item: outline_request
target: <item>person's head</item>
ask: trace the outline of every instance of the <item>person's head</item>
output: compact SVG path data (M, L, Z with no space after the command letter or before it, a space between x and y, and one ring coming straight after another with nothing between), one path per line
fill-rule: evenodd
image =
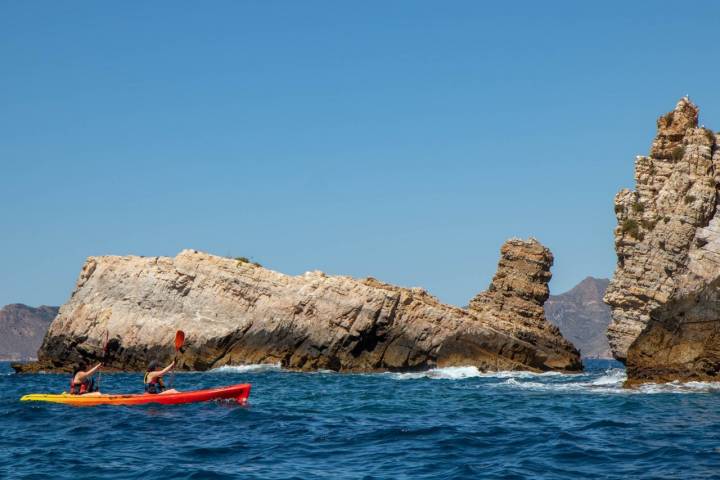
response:
M77 374L79 372L83 372L87 371L87 364L84 360L80 360L75 367L73 371L73 375Z
M152 360L149 364L147 368L147 372L151 372L159 370L159 364L157 360Z

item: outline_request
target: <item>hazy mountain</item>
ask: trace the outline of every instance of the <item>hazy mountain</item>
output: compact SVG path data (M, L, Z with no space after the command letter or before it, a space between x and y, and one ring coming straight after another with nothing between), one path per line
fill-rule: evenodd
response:
M607 328L611 320L610 308L603 301L603 296L609 283L609 279L599 279L588 277L564 294L550 296L545 305L546 319L559 327L564 337L570 341L581 351L582 357L587 358L612 358L609 344L606 336Z
M38 350L49 325L58 313L58 307L42 306L35 308L20 304L10 304L0 309L0 360L26 360L35 359Z

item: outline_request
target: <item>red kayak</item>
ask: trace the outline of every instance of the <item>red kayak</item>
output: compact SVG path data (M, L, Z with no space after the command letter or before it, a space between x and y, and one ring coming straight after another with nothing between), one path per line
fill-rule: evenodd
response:
M251 384L239 384L233 386L166 394L128 394L74 395L65 393L61 394L30 394L22 397L20 401L38 401L65 404L79 406L111 405L127 405L160 404L166 405L202 402L214 400L232 400L244 405L248 399L251 388Z

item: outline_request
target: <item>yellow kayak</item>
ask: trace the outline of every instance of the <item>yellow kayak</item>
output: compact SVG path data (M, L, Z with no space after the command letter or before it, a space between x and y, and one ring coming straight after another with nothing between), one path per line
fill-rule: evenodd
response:
M217 388L165 394L127 394L75 395L66 393L58 394L29 394L22 397L20 401L31 401L57 403L78 406L117 405L167 404L175 404L192 403L223 399L235 400L239 403L245 403L249 397L251 384L239 384L231 386Z

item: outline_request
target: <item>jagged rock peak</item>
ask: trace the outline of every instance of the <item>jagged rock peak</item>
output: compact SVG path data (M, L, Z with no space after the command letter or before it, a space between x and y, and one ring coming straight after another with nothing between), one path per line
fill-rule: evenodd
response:
M688 129L697 127L699 111L698 107L686 96L679 100L674 110L666 114L659 117L657 121L657 134L653 142L651 149L650 156L659 159L675 159L678 155L674 150L681 146Z
M638 156L635 162L636 190L623 189L615 196L615 211L618 223L614 233L618 264L604 299L611 306L613 320L608 330L608 338L615 357L622 361L626 360L628 348L649 323L651 311L668 302L677 288L679 279L692 268L692 259L707 257L705 245L716 237L707 229L715 215L718 196L716 174L720 160L717 151L715 134L706 128L698 128L698 108L686 97L679 101L674 110L658 119L658 130L650 151L650 156ZM695 268L703 271L702 264Z
M512 238L504 243L501 249L501 256L496 273L487 291L480 293L470 301L469 308L479 311L484 311L489 309L510 314L517 314L526 318L544 319L543 306L549 295L548 284L552 276L550 269L554 261L553 256L549 249L533 238L526 240Z
M603 296L609 283L609 279L603 278L597 278L590 276L585 278L578 284L569 291L559 295L570 295L575 297L582 301L595 301Z

